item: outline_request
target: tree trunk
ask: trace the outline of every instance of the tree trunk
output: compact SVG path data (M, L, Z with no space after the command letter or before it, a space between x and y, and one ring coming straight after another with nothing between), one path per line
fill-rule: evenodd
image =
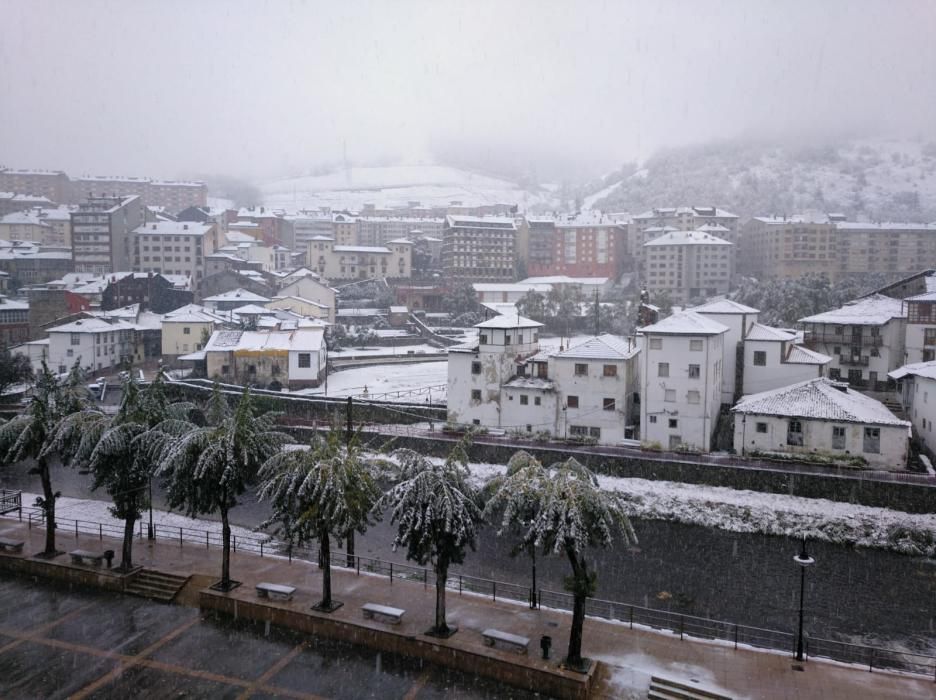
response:
M40 457L37 461L37 470L40 476L43 491L44 507L43 507L46 523L45 549L44 554L51 556L56 554L55 496L52 487L48 464L45 457Z
M347 568L355 568L355 534L353 530L348 533L346 540Z
M441 556L437 558L435 570L436 576L436 601L435 622L434 631L440 635L447 635L449 630L446 620L446 612L445 597L449 562L447 557Z
M221 587L226 590L230 585L230 553L231 531L228 516L228 509L224 506L220 511L222 523L222 538L223 542L222 557L222 568Z
M323 574L323 580L322 599L318 606L326 610L331 608L332 602L330 568L330 539L327 531L322 531L319 536L320 552Z
M586 564L584 558L580 559L577 553L567 548L567 553L573 572L573 615L566 661L568 665L575 667L581 666L583 662L581 654L583 630L585 614L586 594L588 581Z
M134 528L136 521L136 517L130 516L125 519L124 533L123 538L120 569L124 571L129 571L132 567L132 549L134 534Z

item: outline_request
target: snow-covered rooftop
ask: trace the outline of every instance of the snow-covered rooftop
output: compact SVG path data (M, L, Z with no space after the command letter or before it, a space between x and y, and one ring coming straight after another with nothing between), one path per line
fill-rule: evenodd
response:
M273 351L311 351L320 349L323 345L324 327L309 326L295 330L269 330L255 331L223 330L214 332L205 347L206 352L252 351L256 352Z
M552 276L528 277L517 284L542 285L572 285L572 284L584 286L604 286L608 281L608 277L570 277L563 275L556 275Z
M755 341L764 341L787 342L796 340L797 336L795 332L784 329L776 328L759 323L753 323L744 340Z
M515 220L510 217L486 216L482 217L455 215L450 215L446 217L446 222L449 227L488 228L506 229L515 230L516 228Z
M547 391L551 391L555 389L555 384L552 380L535 377L516 376L507 382L502 386L506 389L526 389Z
M826 365L832 361L832 357L809 349L801 345L792 344L788 347L786 356L784 362L790 364L799 364Z
M508 316L500 315L475 325L476 328L491 329L504 329L527 328L541 327L543 324L521 316Z
M650 247L680 245L720 245L729 246L734 244L730 242L712 235L704 231L697 230L695 231L672 231L645 243L644 247Z
M633 219L652 219L687 215L691 215L709 218L732 218L737 220L738 216L734 214L716 207L704 206L682 206L680 207L675 207L655 208L634 216Z
M759 313L759 310L728 299L722 299L709 302L692 308L691 310L697 313L728 314L750 314Z
M645 334L703 335L715 335L727 332L728 327L692 310L686 310L674 314L653 324L638 329Z
M271 300L270 299L241 288L204 298L203 301L212 302L243 301L249 303L256 302L265 303Z
M337 245L333 247L333 251L337 253L353 253L376 254L388 254L391 252L386 246L364 246L342 245Z
M785 387L743 397L731 410L738 413L808 418L832 421L880 425L910 426L910 422L899 419L882 403L850 388L847 384L820 377Z
M560 359L587 359L626 360L635 356L639 351L636 343L629 343L627 339L609 334L602 334L561 352L556 353L554 357Z
M213 224L209 224L194 222L162 221L156 222L149 222L135 229L133 234L140 235L174 235L203 236L212 230Z
M906 312L903 308L902 300L876 294L849 302L839 308L799 319L803 323L821 323L855 325L882 325L894 318L906 318Z
M135 330L135 326L129 323L119 320L113 320L109 321L104 319L91 317L81 319L65 324L48 329L48 333L96 333L123 330Z
M932 231L936 232L936 222L927 224L923 223L903 222L883 222L869 223L847 222L835 222L836 229L846 231L882 230L907 231Z
M918 376L936 380L936 361L928 361L930 362L910 363L888 373L888 376L894 379L901 379L908 375Z
M245 315L273 315L273 310L256 304L248 304L238 308L231 313L238 316Z
M822 213L806 213L804 214L796 214L788 216L765 216L753 217L755 221L769 225L800 224L826 224L830 223L830 219L829 215Z
M479 293L489 293L508 292L525 293L531 291L546 293L551 290L550 284L540 284L521 282L519 283L473 283L472 286L475 291Z

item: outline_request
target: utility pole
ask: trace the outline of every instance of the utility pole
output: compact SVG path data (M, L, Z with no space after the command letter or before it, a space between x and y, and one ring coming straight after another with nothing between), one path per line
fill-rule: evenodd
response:
M345 436L346 446L346 455L350 457L351 444L353 437L353 397L349 395L347 399L346 408L346 432ZM355 540L354 531L352 530L347 534L346 541L346 548L347 564L348 568L355 568Z

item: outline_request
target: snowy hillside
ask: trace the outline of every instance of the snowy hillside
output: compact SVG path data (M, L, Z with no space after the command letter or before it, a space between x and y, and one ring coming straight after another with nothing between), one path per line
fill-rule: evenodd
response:
M503 203L519 205L521 210L534 205L552 205L555 196L545 188L531 192L508 180L441 165L400 165L379 167L356 167L327 174L280 179L260 184L265 205L289 209L327 207L335 209L359 210L366 203L373 203L377 206L403 206L412 201L418 201L424 206L443 206L457 200L466 206Z
M653 207L692 204L717 205L743 216L796 213L811 209L826 212L843 212L855 220L936 221L936 142L874 139L850 141L832 145L801 145L732 141L667 150L651 157L640 171L615 173L593 187L595 195L605 188L608 196L585 199L594 207L607 211L625 210L639 212Z

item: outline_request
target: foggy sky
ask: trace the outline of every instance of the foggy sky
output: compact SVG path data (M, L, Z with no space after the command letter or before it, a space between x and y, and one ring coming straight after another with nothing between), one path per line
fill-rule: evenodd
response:
M0 0L0 165L58 168L74 173L127 174L173 177L202 172L264 177L305 172L317 164L347 157L358 165L376 160L431 161L433 144L458 144L489 152L500 148L610 166L647 156L662 146L741 136L855 132L935 137L936 107L936 2L873 1L575 2L348 2L197 0L51 2Z

